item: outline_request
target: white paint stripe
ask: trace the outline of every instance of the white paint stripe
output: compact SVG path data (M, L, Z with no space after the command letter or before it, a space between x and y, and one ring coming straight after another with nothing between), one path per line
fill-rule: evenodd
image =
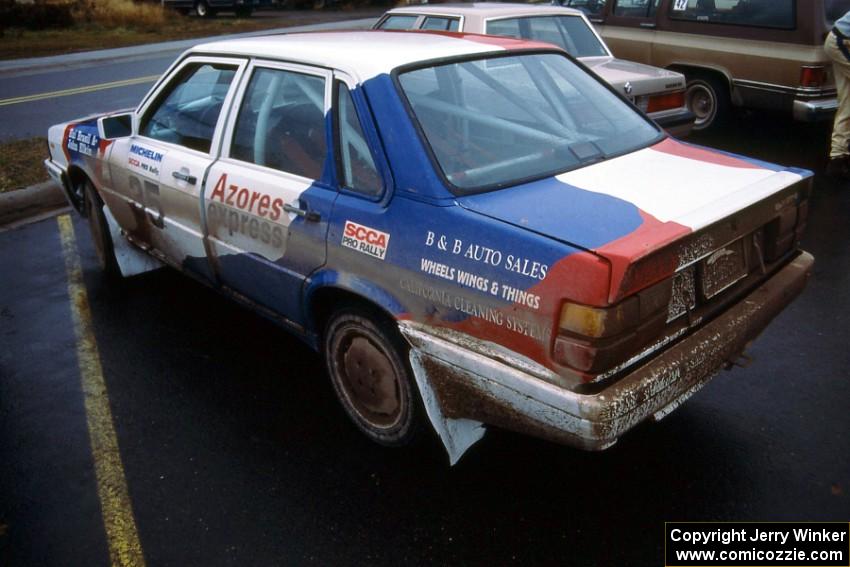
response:
M774 193L801 179L800 175L789 172L775 172L765 169L745 169L710 163L648 149L644 149L624 156L557 176L560 181L585 190L612 196L631 203L663 222L675 222L695 230L702 228Z

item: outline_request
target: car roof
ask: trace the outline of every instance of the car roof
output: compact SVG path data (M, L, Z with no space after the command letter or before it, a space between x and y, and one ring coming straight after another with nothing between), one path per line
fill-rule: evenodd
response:
M541 49L553 49L551 45L533 41L473 34L463 34L443 32L377 31L338 31L272 35L208 43L195 46L186 53L195 54L209 54L267 58L324 67L342 71L361 81L383 74L388 74L396 68L404 65L449 57L502 52L506 50Z
M479 2L475 3L452 3L432 5L421 5L396 8L388 11L389 14L422 14L472 16L487 17L535 15L545 14L582 15L581 11L571 8L541 4L501 3L490 2Z

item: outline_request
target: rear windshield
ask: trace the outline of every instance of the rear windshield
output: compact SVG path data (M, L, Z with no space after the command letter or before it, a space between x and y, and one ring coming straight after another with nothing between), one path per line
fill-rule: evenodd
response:
M418 18L418 15L390 15L385 18L378 26L379 29L388 30L408 30L413 28Z
M850 9L850 0L826 0L825 3L826 17L828 22L832 23L844 16Z
M494 20L486 22L486 34L507 36L541 41L557 45L575 57L608 56L607 50L583 18L576 16L535 16Z
M445 177L459 195L504 187L562 172L644 147L663 137L660 131L625 102L562 54L528 54L450 63L403 72L399 77L401 87Z
M700 22L788 29L793 29L796 23L795 0L674 0L670 7L670 18Z

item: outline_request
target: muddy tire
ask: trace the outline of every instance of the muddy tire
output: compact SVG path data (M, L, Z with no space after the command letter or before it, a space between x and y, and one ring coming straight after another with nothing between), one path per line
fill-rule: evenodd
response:
M337 397L350 418L367 437L381 445L395 447L408 445L418 437L423 427L425 416L407 356L409 350L397 330L395 322L363 309L348 308L336 311L330 318L324 332L324 351L327 368Z
M120 272L115 255L111 233L103 211L103 204L90 181L86 179L82 184L85 210L97 258L102 271L109 277L118 277Z
M685 98L687 107L696 117L693 129L697 131L704 131L723 123L729 116L731 104L728 86L716 76L705 74L687 75L687 84Z

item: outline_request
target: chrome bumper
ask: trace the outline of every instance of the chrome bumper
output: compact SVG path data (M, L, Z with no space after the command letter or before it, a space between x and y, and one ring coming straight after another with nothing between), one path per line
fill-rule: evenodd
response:
M793 116L796 121L809 122L832 119L839 105L836 97L831 99L811 100L807 101L803 100L794 100L793 105Z
M401 331L412 346L411 358L421 391L424 377L428 386L422 395L430 409L435 401L440 412L429 411L429 416L452 454L451 443L446 441L446 430L451 430L455 423L481 423L490 424L590 450L601 450L613 445L622 434L648 418L662 418L702 387L729 361L734 360L757 335L804 289L814 261L810 254L803 252L759 287L717 317L597 394L584 395L556 385L543 377L547 370L526 359L511 361L504 351L495 348L496 356L485 356L414 323L400 323Z

